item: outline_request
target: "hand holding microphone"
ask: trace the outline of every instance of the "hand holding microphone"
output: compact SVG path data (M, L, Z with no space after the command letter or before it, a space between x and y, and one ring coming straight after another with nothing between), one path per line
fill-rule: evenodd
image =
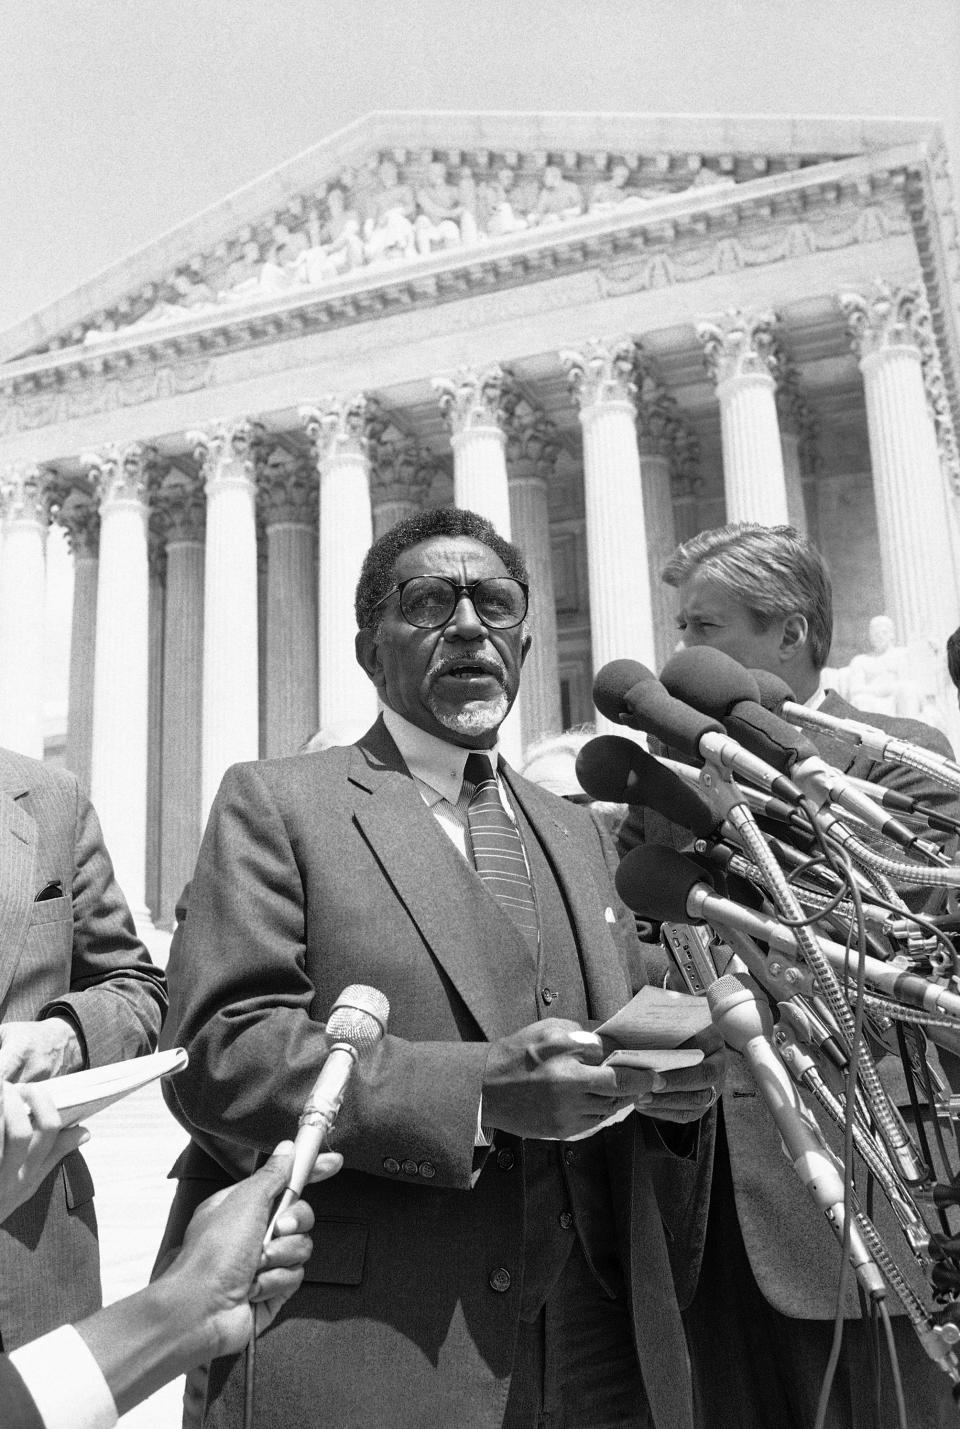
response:
M384 1035L389 1014L389 1001L379 990L362 985L351 985L339 994L325 1028L333 1043L304 1106L294 1144L294 1153L288 1182L266 1234L264 1244L269 1242L274 1233L277 1220L299 1197L310 1176L325 1139L335 1122L350 1078L360 1057L371 1049Z

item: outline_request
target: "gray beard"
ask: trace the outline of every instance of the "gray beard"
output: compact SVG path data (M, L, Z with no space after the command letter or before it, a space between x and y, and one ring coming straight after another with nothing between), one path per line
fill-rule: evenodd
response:
M476 702L457 708L451 708L431 695L427 700L428 707L439 723L452 732L472 737L488 733L498 728L509 711L509 700L504 690L500 695L490 701Z

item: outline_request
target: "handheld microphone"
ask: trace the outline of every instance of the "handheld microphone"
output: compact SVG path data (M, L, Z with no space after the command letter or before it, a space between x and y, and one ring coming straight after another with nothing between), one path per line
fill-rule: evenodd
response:
M326 1025L326 1032L333 1042L302 1110L294 1143L293 1161L287 1185L267 1229L264 1244L272 1238L277 1218L300 1196L324 1142L335 1122L350 1078L361 1056L368 1052L385 1035L390 1003L381 991L362 985L351 985L344 989L334 1003Z

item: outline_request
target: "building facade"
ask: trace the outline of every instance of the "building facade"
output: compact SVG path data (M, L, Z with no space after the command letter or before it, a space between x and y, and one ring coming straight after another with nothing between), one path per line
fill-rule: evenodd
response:
M0 671L0 743L42 756L44 537L50 521L66 529L75 566L66 762L92 790L123 885L142 922L169 926L220 776L231 761L291 752L312 732L374 717L374 693L353 659L353 585L370 539L416 508L454 503L481 511L527 552L537 636L507 741L515 758L533 739L592 717L591 674L610 658L631 657L657 669L674 644L673 611L658 574L674 543L725 519L788 520L808 531L829 559L836 587L835 665L862 648L871 615L890 614L899 639L936 673L946 634L960 622L958 251L945 144L931 122L564 115L378 114L362 120L0 336Z

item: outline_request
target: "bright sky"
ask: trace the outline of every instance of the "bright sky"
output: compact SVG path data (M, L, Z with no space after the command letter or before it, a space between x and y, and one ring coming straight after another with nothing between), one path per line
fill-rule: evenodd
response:
M914 0L907 25L900 0L470 0L85 0L4 0L0 19L0 331L188 217L374 108L390 108L941 115L960 133L960 6L956 0Z

